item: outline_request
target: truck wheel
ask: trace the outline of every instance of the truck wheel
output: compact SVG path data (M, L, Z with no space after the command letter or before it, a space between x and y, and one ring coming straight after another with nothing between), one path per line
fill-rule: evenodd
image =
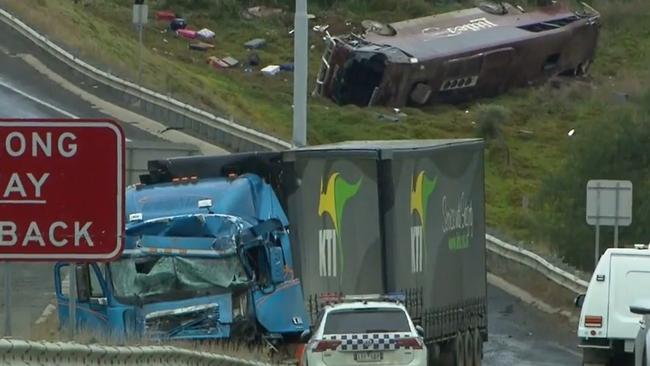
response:
M583 357L582 366L610 366L610 355L608 350L596 349L583 348Z
M466 331L463 336L463 343L465 364L468 366L472 366L474 365L473 344L473 340L470 332Z
M473 343L472 341L473 348L472 352L473 356L473 363L470 364L470 366L481 366L483 354L483 350L482 348L483 344L483 340L478 330L474 330L472 333L472 337Z

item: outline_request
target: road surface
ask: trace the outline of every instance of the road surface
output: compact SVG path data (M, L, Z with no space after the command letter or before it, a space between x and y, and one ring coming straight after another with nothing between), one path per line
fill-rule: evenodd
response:
M544 313L531 306L512 297L503 291L493 286L488 287L488 320L489 342L485 347L484 358L484 365L489 366L567 366L580 365L581 358L576 347L577 341L574 327L568 325L566 319Z

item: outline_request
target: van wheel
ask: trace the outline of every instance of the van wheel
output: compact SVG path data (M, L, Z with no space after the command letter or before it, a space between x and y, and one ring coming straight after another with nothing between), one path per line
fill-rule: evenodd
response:
M592 349L584 348L583 351L583 355L582 366L610 366L610 356L607 350L596 349Z

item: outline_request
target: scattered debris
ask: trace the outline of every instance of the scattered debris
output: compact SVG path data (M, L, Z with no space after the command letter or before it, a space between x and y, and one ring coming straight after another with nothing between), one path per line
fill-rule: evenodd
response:
M307 18L308 20L312 20L316 19L316 16L313 14L307 14Z
M315 45L311 45L310 48L310 50L313 50L317 47Z
M518 130L518 135L523 138L528 139L533 137L534 136L534 132L529 130L525 130L521 129L522 130Z
M253 67L261 65L260 64L260 59L258 54L254 52L253 52L248 55L247 63L248 65Z
M293 35L295 33L295 29L291 29L288 33L289 35Z
M163 42L166 43L168 43L168 40L165 38L163 38Z
M251 7L242 11L241 14L244 19L251 20L255 18L264 18L268 17L282 14L283 10L278 8L274 8L263 6L254 6L256 7Z
M174 12L170 11L158 11L155 13L157 21L172 21L177 18L177 16Z
M232 57L228 57L220 58L213 56L212 56L208 58L208 64L214 68L219 69L227 68L231 68L238 65L239 61L236 59Z
M328 30L330 26L328 25L317 25L312 28L313 30L313 31L322 33L323 32L327 31L327 28Z
M209 41L213 40L215 36L215 32L212 31L206 28L204 28L197 32L197 36L201 39L204 40Z
M265 75L270 76L274 76L278 74L281 71L280 66L276 65L270 65L265 67L260 71Z
M399 116L391 115L380 113L379 114L378 112L377 117L379 120L386 120L390 122L400 122L400 118Z
M571 129L567 134L569 137L573 136L575 133L575 129Z
M202 42L198 42L196 43L192 43L188 46L190 50L202 51L206 51L209 49L215 48L214 47L214 45Z
M292 63L286 63L288 64L284 64L280 65L280 70L283 71L288 71L293 72L294 70L294 64Z
M180 30L176 30L176 35L187 39L196 39L197 37L197 32L193 30L183 29L178 29Z
M261 38L257 38L249 41L244 44L244 46L248 49L257 49L264 48L266 45L266 40Z
M187 26L187 22L182 18L176 18L172 21L171 22L169 28L174 32L180 29L185 29Z

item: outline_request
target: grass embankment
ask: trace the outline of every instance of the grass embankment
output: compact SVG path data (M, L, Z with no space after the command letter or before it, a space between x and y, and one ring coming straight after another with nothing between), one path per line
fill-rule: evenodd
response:
M566 133L572 129L589 128L590 122L607 110L613 92L636 94L650 79L647 64L650 47L649 3L645 0L594 0L591 4L602 12L604 24L598 54L589 79L552 86L515 90L497 98L455 106L439 105L420 110L409 108L402 110L409 115L397 124L377 119L377 113L392 113L383 108L340 107L320 98L309 98L309 142L313 144L351 139L446 138L477 136L482 120L495 120L507 148L495 140L490 143L487 154L486 183L488 224L516 238L529 241L540 251L549 249L536 239L534 204L543 177L551 173L565 158L571 139ZM283 138L290 138L292 76L283 72L275 77L265 77L258 72L246 73L242 68L218 71L209 68L205 61L208 56L232 56L244 62L247 53L242 44L248 40L260 37L268 41L267 48L259 52L262 65L291 62L293 57L293 39L289 34L293 20L288 0L268 0L255 4L244 1L170 0L166 1L148 1L151 11L169 8L180 12L196 30L206 26L216 32L216 48L206 53L188 51L186 41L161 31L166 24L153 22L146 28L143 84L201 107L232 115L240 121ZM131 24L131 1L87 0L77 4L70 0L0 0L0 4L81 56L100 65L109 65L113 72L135 81L137 66L137 36ZM331 24L331 34L348 31L364 19L374 19L387 22L463 7L452 0L432 2L417 0L346 1L320 0L310 2L310 12L318 16L310 25ZM238 14L244 6L261 4L287 6L285 15L266 19L242 20ZM310 89L318 69L323 46L320 33L310 33ZM490 118L495 110L484 105L500 106L496 117Z

